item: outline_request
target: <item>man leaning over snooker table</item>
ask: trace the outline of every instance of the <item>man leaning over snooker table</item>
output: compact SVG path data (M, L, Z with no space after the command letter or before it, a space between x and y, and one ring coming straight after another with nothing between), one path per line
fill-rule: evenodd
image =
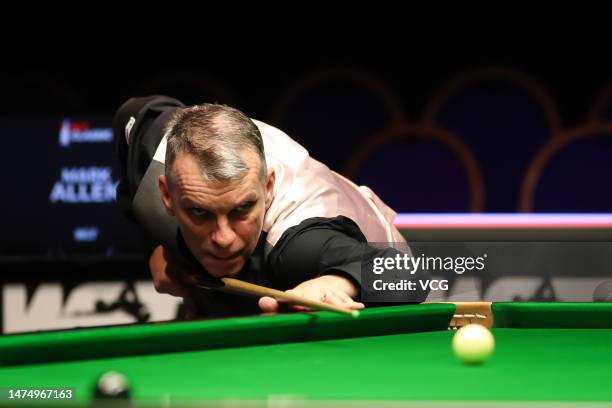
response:
M295 294L310 299L355 310L362 309L361 268L375 257L394 257L399 251L393 248L373 248L368 242L406 244L392 222L396 214L367 187L356 185L309 156L306 150L280 130L261 122L250 119L238 110L224 105L206 104L189 107L174 99L162 95L129 99L115 115L114 130L122 171L116 199L127 215L138 223L147 238L150 250L149 265L157 291L184 298L191 316L223 316L278 311L279 303L271 297L251 298L196 287L198 281L229 277ZM419 303L426 298L427 292L419 289L384 299L404 303ZM415 281L427 278L423 271L409 276Z

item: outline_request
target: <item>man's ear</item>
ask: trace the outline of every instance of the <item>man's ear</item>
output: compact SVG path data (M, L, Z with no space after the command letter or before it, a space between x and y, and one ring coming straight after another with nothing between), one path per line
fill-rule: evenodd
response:
M158 180L161 200L168 215L174 216L174 212L172 207L172 203L169 189L168 182L165 175L160 175Z
M268 167L267 171L268 173L267 181L266 186L266 195L265 206L266 210L269 208L274 197L275 174L275 172L273 168Z

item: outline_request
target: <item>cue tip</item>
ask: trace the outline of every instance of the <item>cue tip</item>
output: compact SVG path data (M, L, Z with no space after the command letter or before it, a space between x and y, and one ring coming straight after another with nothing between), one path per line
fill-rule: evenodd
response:
M351 316L354 318L358 318L360 314L361 313L357 310L354 310L351 312Z

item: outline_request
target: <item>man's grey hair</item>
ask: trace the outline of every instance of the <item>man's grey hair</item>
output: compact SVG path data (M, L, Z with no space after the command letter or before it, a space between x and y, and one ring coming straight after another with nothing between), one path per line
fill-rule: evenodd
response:
M213 182L238 180L244 177L249 169L242 156L245 149L250 149L260 157L260 178L265 184L267 177L267 170L263 142L259 129L247 116L237 109L217 104L202 104L177 110L166 124L165 133L167 140L165 163L165 173L168 183L172 182L172 167L177 156L183 152L191 154L198 160L204 179Z

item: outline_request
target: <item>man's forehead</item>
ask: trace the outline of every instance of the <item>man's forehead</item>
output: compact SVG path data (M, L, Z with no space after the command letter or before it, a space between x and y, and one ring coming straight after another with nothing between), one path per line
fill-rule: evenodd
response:
M189 174L183 173L179 173L175 180L175 184L179 191L183 193L192 193L213 194L217 195L233 193L241 196L251 194L256 194L258 190L258 180L246 177L236 180L220 181L208 180L200 173L193 173Z
M246 187L243 185L237 185L233 184L224 186L214 186L210 188L179 188L177 192L178 198L182 205L195 206L201 207L211 211L228 211L234 208L250 201L256 201L259 197L256 189Z
M220 181L209 180L205 178L199 165L194 157L183 157L182 160L175 161L172 172L173 184L176 192L180 195L181 200L188 200L192 202L196 202L207 201L213 198L221 198L238 203L257 197L260 183L259 179L248 171L242 178L236 180Z
M171 172L174 177L178 177L184 173L194 173L203 174L202 164L198 159L195 154L187 151L182 151L177 154L172 166ZM241 151L240 155L244 161L248 168L243 177L243 179L252 176L257 176L262 165L261 159L258 154L252 151L252 149L245 148Z

